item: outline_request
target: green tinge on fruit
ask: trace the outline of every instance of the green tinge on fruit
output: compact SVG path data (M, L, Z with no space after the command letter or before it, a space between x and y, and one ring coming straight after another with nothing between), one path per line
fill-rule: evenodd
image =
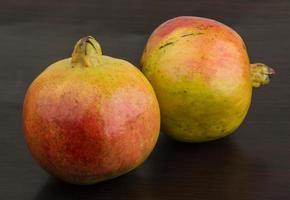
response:
M231 92L230 96L222 91L220 91L218 87L209 87L206 81L201 77L197 76L193 79L181 79L177 81L173 81L164 75L155 74L155 79L149 79L155 89L161 110L162 130L167 134L177 140L185 142L201 142L214 140L228 135L238 128L245 116L250 105L251 95L251 85L249 84L244 85L240 90L236 90L234 96ZM246 92L240 92L245 88L247 88Z

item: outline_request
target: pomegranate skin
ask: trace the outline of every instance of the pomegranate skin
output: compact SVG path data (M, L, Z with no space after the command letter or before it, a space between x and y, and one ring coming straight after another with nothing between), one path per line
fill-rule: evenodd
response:
M26 93L23 108L23 119L25 138L32 156L49 173L67 182L75 184L92 184L119 176L139 166L149 155L155 146L159 134L160 122L159 106L152 87L140 71L131 64L126 61L101 55L101 51L97 42L91 37L85 37L77 43L72 58L65 59L52 64L33 81Z
M264 65L254 64L250 64L249 59L245 45L241 37L231 28L221 23L211 19L189 16L182 16L166 21L154 30L145 47L141 60L142 71L151 83L156 93L159 102L161 113L161 125L164 132L176 140L187 142L203 142L213 140L224 137L234 132L240 125L244 119L250 106L252 93L252 87L257 87L269 83L269 78L273 70Z

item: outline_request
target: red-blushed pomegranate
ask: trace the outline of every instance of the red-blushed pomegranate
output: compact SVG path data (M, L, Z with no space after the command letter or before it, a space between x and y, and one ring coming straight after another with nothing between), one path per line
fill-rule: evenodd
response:
M257 87L269 83L269 77L275 72L270 68L260 63L254 64L250 64L249 59L245 45L240 36L233 30L227 26L221 23L210 19L197 17L186 16L175 18L165 22L156 29L150 37L147 43L141 59L142 71L151 83L156 93L159 102L161 113L162 128L165 133L177 140L188 142L201 142L213 140L223 137L232 133L237 129L244 119L250 105L252 93L252 87Z
M150 84L140 71L127 61L122 60L102 55L101 48L94 38L89 36L83 38L76 44L72 57L57 62L51 65L32 82L26 94L23 107L23 119L26 142L33 157L43 168L51 174L67 182L78 184L92 184L121 175L135 168L145 160L154 148L159 134L160 122L159 106L153 90Z

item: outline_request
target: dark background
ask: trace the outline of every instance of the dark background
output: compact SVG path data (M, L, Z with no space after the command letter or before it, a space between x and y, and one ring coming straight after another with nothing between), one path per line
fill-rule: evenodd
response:
M93 199L195 199L201 200L212 199L248 200L290 199L290 61L290 0L243 0L239 1L213 0L199 0L194 1L184 0L141 0L123 1L119 0L93 1L66 0L66 1L9 0L0 2L0 149L0 200ZM105 54L128 60L138 66L141 53L149 34L163 21L179 15L192 15L213 18L234 28L245 40L251 60L264 62L273 67L277 73L270 85L254 91L252 105L245 121L234 135L217 141L201 144L187 144L175 142L162 134L156 148L148 160L140 167L128 174L116 179L91 186L81 187L64 183L50 176L37 166L30 156L24 141L21 120L22 102L26 89L33 79L50 64L60 59L70 56L74 44L80 37L90 34L96 37L101 44Z

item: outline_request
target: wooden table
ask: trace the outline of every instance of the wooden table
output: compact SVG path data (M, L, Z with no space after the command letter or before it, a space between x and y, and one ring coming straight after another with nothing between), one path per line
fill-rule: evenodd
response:
M194 1L184 0L124 0L80 1L76 0L64 1L10 0L0 3L0 53L1 57L0 92L0 200L7 200L98 199L151 199L181 200L185 199L204 200L208 199L237 200L265 200L269 199L282 200L290 199L290 41L290 0L248 0L232 1L198 0ZM138 65L140 56L148 36L159 24L168 19L180 15L192 15L209 17L220 21L234 28L245 39L252 62L261 61L275 68L277 74L270 85L254 91L252 105L245 121L234 135L217 141L200 144L187 144L175 142L162 134L154 151L148 160L140 167L128 174L116 179L91 186L81 187L64 183L48 175L32 160L24 141L21 119L22 103L25 91L32 80L52 62L70 56L73 45L80 37L90 34L96 37L101 43L105 54L126 59Z

